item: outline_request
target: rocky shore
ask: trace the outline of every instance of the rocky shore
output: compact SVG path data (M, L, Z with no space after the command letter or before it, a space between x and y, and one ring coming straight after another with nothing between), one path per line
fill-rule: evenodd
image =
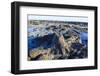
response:
M87 28L86 24L84 24L80 23L76 25L74 22L74 24L70 23L64 23L58 24L56 21L56 24L52 22L52 25L49 25L51 24L45 22L45 25L43 27L39 27L39 28L34 27L32 28L31 26L31 31L32 32L28 31L28 59L29 61L36 60L49 60L66 59L72 59L87 58L88 56L88 45L87 47L88 40L87 35L87 31L86 27ZM85 28L81 28L81 26L82 26L85 25Z

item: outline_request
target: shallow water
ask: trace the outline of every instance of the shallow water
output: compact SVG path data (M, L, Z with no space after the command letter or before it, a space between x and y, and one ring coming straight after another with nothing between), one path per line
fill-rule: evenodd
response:
M31 37L33 36L28 37L28 48L29 50L32 49L40 47L40 46L44 48L48 48L52 47L53 43L52 40L53 42L52 38L53 39L54 34L50 34L52 35L46 35L42 37L36 37L38 38ZM83 32L82 32L78 35L80 35L80 37L82 44L87 45L88 39L88 37L87 33Z

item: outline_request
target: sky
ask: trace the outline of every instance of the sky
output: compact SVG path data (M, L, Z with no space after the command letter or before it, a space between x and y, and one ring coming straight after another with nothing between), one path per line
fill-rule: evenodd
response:
M84 17L80 16L81 17L77 16L56 16L42 15L28 15L28 20L50 20L59 21L63 21L76 22L88 22L88 17Z

